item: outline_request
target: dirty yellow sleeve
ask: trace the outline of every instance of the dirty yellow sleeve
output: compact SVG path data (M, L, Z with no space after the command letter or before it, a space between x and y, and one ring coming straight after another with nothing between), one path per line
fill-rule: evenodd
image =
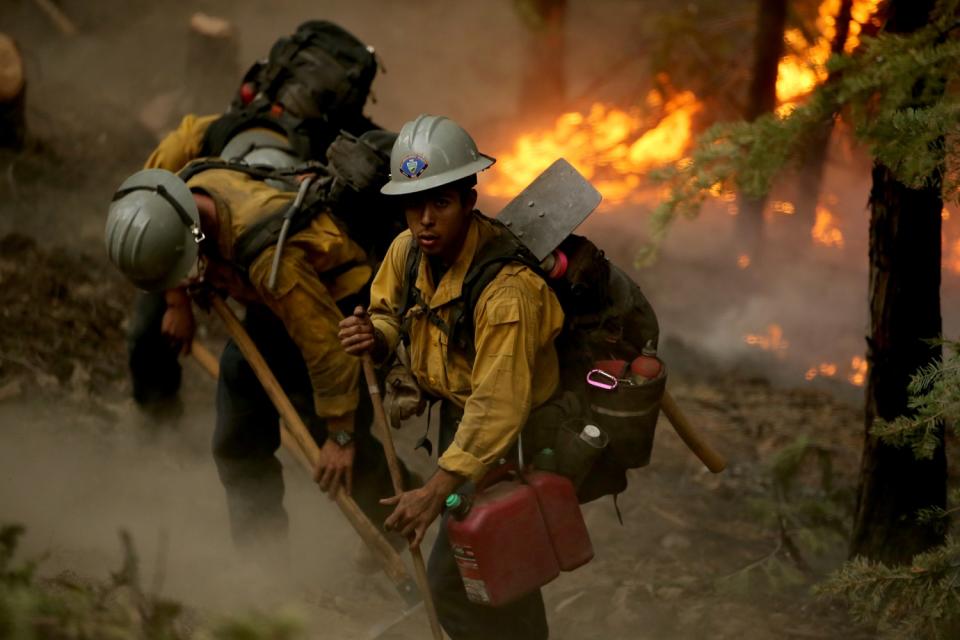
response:
M273 291L269 290L268 283L274 251L272 247L259 256L251 265L249 271L250 281L263 301L282 322L291 338L300 350L306 364L313 389L315 409L318 416L330 419L336 424L335 429L348 430L352 429L352 412L357 408L360 367L359 360L344 351L337 337L342 316L329 289L319 277L309 254L294 240L285 246L279 266L276 285ZM351 417L348 421L335 420L346 416Z
M533 407L545 402L555 390L559 381L559 365L553 341L562 328L563 312L555 296L546 283L527 268L512 265L504 268L483 292L474 313L476 357L470 375L470 393L464 405L464 413L453 442L438 461L441 468L476 481L514 444Z
M144 168L159 168L177 172L192 160L196 159L200 155L203 138L210 124L220 117L219 115L198 116L194 115L187 115L183 119L177 129L167 134L150 156L145 164Z
M407 255L410 249L411 233L407 230L398 235L392 243L371 285L370 304L369 311L374 327L384 335L389 354L393 352L398 344L401 319L398 314L403 304L402 295L404 271Z

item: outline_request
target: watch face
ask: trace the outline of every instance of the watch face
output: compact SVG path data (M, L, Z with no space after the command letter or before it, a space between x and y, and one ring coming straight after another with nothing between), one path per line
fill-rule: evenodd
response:
M352 438L350 434L344 431L339 431L334 433L333 438L336 443L341 446L345 446L351 442Z

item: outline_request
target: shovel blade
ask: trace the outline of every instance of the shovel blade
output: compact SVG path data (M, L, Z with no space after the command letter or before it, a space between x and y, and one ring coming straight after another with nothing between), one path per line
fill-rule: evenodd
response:
M552 164L501 210L496 217L509 228L526 247L541 261L545 258L597 208L603 196L565 159L560 158Z

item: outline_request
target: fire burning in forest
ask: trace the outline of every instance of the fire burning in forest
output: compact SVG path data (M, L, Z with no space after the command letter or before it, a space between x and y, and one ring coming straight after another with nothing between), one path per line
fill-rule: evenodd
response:
M825 207L820 205L816 207L816 218L813 226L811 230L811 237L816 244L827 247L832 247L840 249L844 248L844 236L838 225L837 217Z
M659 121L652 122L648 114L639 109L625 110L595 102L587 112L568 112L556 119L553 129L520 135L510 150L500 154L491 179L485 186L486 191L496 197L512 197L526 186L558 157L564 157L595 185L608 205L647 201L651 198L643 189L643 174L651 169L681 159L691 140L693 118L702 106L691 91L679 93L664 102L659 91L654 90L647 97L647 108L664 113Z
M776 90L779 106L777 112L782 118L793 110L800 99L808 94L827 77L826 63L830 57L832 44L837 32L836 18L842 0L824 0L820 5L816 22L817 38L811 45L799 28L788 29L784 35L787 54L782 57L779 65ZM860 44L860 33L876 12L881 0L854 0L848 34L844 48L845 53L853 52Z
M785 339L783 328L778 324L773 323L768 326L765 333L749 334L743 337L746 344L774 354L779 358L784 358L789 348L789 342ZM867 373L867 360L861 356L853 356L845 372L845 378L847 382L855 386L863 386L865 382ZM836 378L841 372L841 368L836 362L824 361L809 367L804 375L805 380L812 381L817 378Z

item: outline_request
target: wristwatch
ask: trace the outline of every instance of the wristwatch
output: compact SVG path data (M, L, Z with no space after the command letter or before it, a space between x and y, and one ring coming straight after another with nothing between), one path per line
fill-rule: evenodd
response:
M328 438L332 440L341 447L344 447L353 442L353 434L347 431L339 430L328 432Z

